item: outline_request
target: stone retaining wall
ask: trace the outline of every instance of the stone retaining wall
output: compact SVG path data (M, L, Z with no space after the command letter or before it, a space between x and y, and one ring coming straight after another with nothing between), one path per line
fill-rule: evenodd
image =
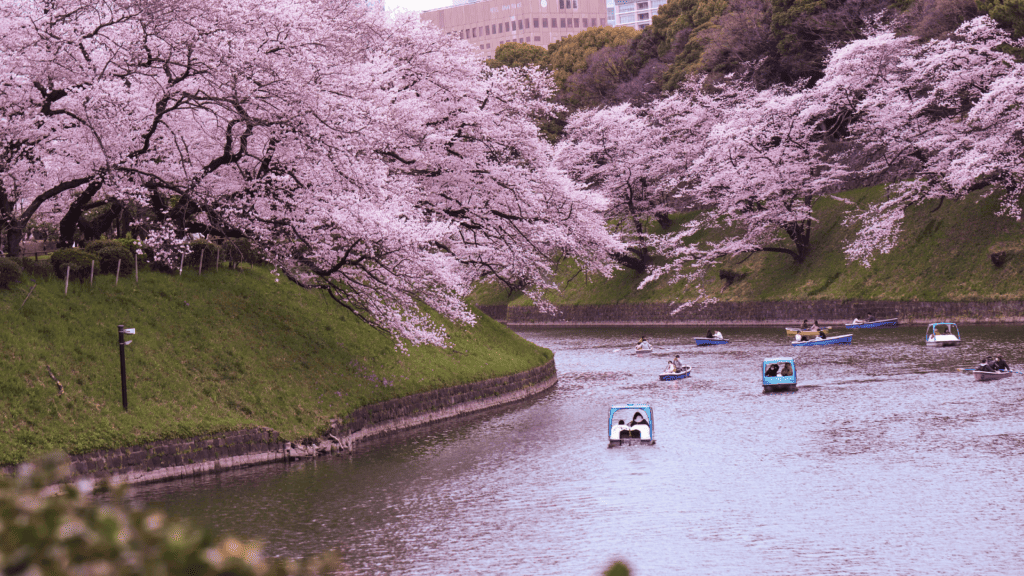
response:
M575 324L606 325L751 325L800 323L803 319L816 320L823 324L834 324L850 322L856 314L865 317L869 311L878 319L898 317L901 324L924 324L940 321L951 321L965 323L1024 323L1024 301L966 302L929 302L812 300L805 301L719 302L703 305L695 305L672 314L677 306L669 303L649 303L598 305L577 305L559 306L557 317L542 313L534 306L487 306L479 308L492 317L511 325L570 325Z
M512 375L408 396L360 408L345 418L331 421L328 436L298 444L281 440L277 432L268 428L254 428L201 437L163 441L116 450L100 451L71 456L72 471L76 478L108 481L112 484L140 484L197 475L233 468L355 450L358 442L527 399L553 387L557 382L556 363L552 360L542 366ZM7 467L3 472L12 473L15 467Z

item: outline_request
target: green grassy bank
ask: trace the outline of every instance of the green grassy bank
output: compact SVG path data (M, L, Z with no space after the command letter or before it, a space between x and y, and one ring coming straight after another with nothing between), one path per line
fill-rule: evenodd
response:
M706 294L726 301L831 300L980 301L1024 299L1024 224L1011 218L994 216L1000 197L983 198L975 194L961 201L931 201L908 208L900 243L891 253L878 255L869 267L847 261L842 249L858 231L842 224L852 206L832 199L821 199L813 208L818 221L812 231L812 250L806 261L798 265L788 256L772 253L756 253L731 258L720 267L709 272L702 282ZM619 270L611 280L586 278L570 265L561 270L560 291L548 294L555 304L605 304L655 302L675 302L696 296L696 287L659 281L638 290L642 278L632 271ZM478 287L472 299L475 304L529 305L533 303L521 294L509 294L494 285ZM861 207L880 201L885 193L881 186L849 191L841 196ZM742 277L728 286L718 274L724 268ZM1003 252L1009 257L1001 267L995 267L989 254ZM705 232L693 239L713 238L714 232ZM683 214L676 217L677 225L693 215Z
M279 431L284 439L295 440L325 432L328 421L362 406L401 396L518 372L543 364L552 357L551 352L531 344L483 315L473 328L450 326L451 348L411 347L407 355L395 350L393 341L360 321L316 291L305 291L259 268L177 276L142 271L139 283L123 278L115 288L113 276L98 276L94 284L72 282L65 297L63 280L42 280L22 306L31 284L20 283L0 294L0 464L14 464L54 449L77 453L264 425ZM137 329L126 351L130 411L122 411L117 336L117 324ZM64 388L61 395L51 373Z

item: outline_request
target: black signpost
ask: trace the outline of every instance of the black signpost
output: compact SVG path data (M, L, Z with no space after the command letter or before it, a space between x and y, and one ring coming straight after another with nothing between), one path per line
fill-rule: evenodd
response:
M125 347L131 343L130 339L127 343L124 339L124 334L134 334L136 329L132 328L125 329L124 325L118 325L118 335L120 354L121 382L122 402L124 411L128 411L128 401L126 380Z

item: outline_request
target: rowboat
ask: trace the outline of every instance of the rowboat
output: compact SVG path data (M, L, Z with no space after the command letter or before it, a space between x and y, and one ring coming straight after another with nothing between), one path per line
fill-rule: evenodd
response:
M799 335L803 336L814 337L818 335L819 331L823 332L827 335L831 329L831 325L826 327L823 327L817 330L812 329L792 328L786 328L787 336L794 336Z
M616 405L610 407L608 425L609 447L634 444L654 444L654 428L653 407L648 404L630 404Z
M787 391L796 390L797 383L795 362L793 358L785 357L771 358L764 359L761 370L763 391L765 393L780 391Z
M644 341L641 343L636 345L635 350L636 354L648 354L653 353L653 347L648 341Z
M1012 376L1013 372L1009 370L989 371L984 371L975 369L977 370L973 370L974 379L977 381L985 381L998 380Z
M665 372L660 374L658 378L662 381L667 381L684 379L690 377L691 373L691 368L688 366L684 366L682 370L678 372Z
M846 335L842 335L830 337L818 340L811 340L800 342L792 342L791 346L818 346L836 344L848 344L852 343L852 334L848 334Z
M956 323L931 323L926 330L926 346L931 347L939 347L954 346L958 345L961 341L960 335Z
M699 337L695 337L695 342L697 346L720 345L724 344L728 344L731 342L728 340L723 338L719 339L711 338Z
M858 329L873 328L894 327L898 326L898 318L887 319L867 322L845 324L845 329Z

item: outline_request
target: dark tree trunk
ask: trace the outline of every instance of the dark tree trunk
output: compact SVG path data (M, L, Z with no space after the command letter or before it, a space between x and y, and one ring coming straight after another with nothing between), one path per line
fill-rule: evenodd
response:
M80 220L87 207L91 202L94 195L102 188L102 181L95 181L90 183L86 189L72 203L67 212L60 222L59 227L59 232L58 247L69 247L73 245L75 232L78 229Z

